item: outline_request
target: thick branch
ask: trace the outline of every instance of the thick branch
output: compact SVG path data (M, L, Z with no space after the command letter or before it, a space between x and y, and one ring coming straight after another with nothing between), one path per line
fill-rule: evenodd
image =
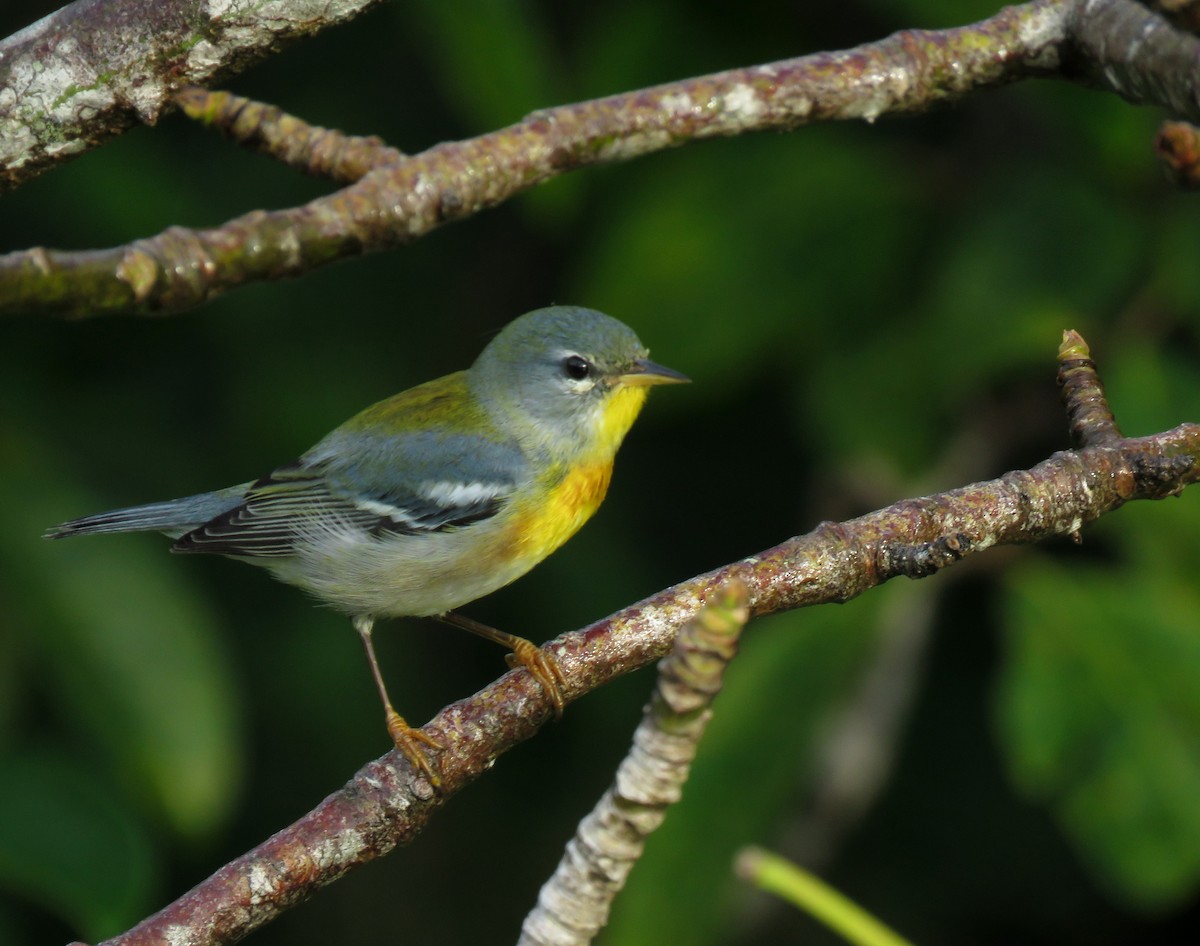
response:
M1194 33L1200 33L1200 3L1195 0L1141 0L1148 6L1160 13L1180 28L1188 30Z
M812 532L669 589L586 628L563 635L546 645L564 671L564 696L571 702L610 680L659 659L669 651L675 633L724 583L740 579L749 590L752 613L760 615L826 602L843 602L898 575L919 578L996 545L1033 542L1056 535L1068 535L1133 499L1156 499L1173 495L1200 479L1200 424L1186 424L1165 433L1059 453L1031 469L937 495L905 501L845 523L824 523ZM222 869L173 904L109 944L124 946L170 943L179 946L233 942L344 873L413 839L438 807L488 769L498 756L531 736L554 714L543 689L525 671L513 671L472 697L445 708L424 730L448 748L438 756L442 792L435 796L395 752L367 765L344 787L302 819Z
M1200 38L1189 32L1177 28L1161 15L1132 0L1080 0L1072 20L1070 30L1079 67L1095 86L1117 93L1132 103L1164 106L1176 117L1195 121L1200 120Z
M381 0L269 0L260 3L241 0L78 0L0 42L0 194L64 160L89 149L139 122L154 124L169 104L172 92L183 85L212 83L277 50L284 43L348 20Z
M539 112L508 128L462 142L445 144L371 173L341 191L298 208L248 214L216 230L195 231L177 227L126 247L77 253L33 249L0 257L0 312L47 311L79 316L118 311L157 313L183 310L247 281L295 276L335 259L401 245L445 223L487 209L535 185L582 166L625 160L703 138L766 130L788 130L817 120L874 119L888 113L921 111L976 90L1055 70L1071 0L1037 0L1024 6L1008 8L981 24L942 31L908 31L847 51L821 54L716 74Z

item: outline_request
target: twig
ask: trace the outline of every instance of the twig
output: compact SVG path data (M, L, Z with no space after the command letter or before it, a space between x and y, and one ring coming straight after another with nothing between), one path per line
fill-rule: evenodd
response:
M1084 339L1075 330L1066 330L1058 352L1059 368L1057 380L1068 417L1072 439L1077 444L1083 446L1116 443L1122 436L1109 406L1094 362Z
M633 738L633 746L618 768L614 784L579 825L553 875L540 890L537 904L524 921L519 946L586 946L606 923L611 904L643 851L646 838L662 823L669 806L680 799L700 740L711 716L711 704L721 687L725 668L736 653L739 635L748 617L746 588L735 581L716 591L715 599L682 628L669 655L660 663L657 689Z
M405 155L375 136L361 137L310 125L278 108L225 92L213 92L197 87L185 87L175 96L177 104L190 117L212 126L241 146L264 153L294 168L315 176L325 177L340 183L358 181L370 170L399 162Z

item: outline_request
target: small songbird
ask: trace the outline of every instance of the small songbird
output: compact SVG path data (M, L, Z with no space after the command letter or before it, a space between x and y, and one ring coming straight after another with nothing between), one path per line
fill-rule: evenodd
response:
M395 746L436 785L439 781L421 745L441 749L434 739L409 726L392 706L375 656L371 634L376 618L388 616L433 616L510 648L510 663L523 665L538 679L561 715L561 673L552 657L531 642L472 621L453 610L516 580L563 544L594 514L606 493L616 452L644 403L649 385L686 382L686 376L647 360L647 351L631 329L600 311L558 305L526 313L502 329L468 369L414 387L371 406L333 431L298 459L255 481L190 497L96 514L61 524L47 533L50 538L96 533L159 531L175 539L172 552L220 554L257 564L349 615L362 640Z

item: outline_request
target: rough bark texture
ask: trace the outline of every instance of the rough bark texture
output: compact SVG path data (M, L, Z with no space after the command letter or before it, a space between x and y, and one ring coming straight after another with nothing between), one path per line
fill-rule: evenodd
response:
M746 589L737 582L720 589L711 603L681 629L669 655L660 662L657 687L610 788L580 824L554 874L541 889L537 904L525 919L517 946L586 946L606 923L611 905L643 851L646 838L660 826L670 806L679 800L702 736L712 715L711 705L722 686L725 669L736 653L739 636L748 616Z
M477 213L571 169L628 159L700 139L763 130L788 130L816 121L864 119L925 110L980 90L1039 75L1084 80L1137 102L1163 105L1179 117L1200 120L1200 40L1132 0L1035 0L970 26L934 31L904 31L857 48L724 72L535 113L518 124L466 141L442 144L409 158L398 158L380 142L367 139L340 142L336 133L319 131L323 151L345 148L356 157L332 177L343 180L372 169L341 190L297 208L249 213L218 228L199 231L181 227L114 249L64 253L38 247L0 257L0 314L35 311L80 316L116 312L164 313L182 311L246 282L295 276L343 257L400 246L445 223ZM154 121L175 90L239 65L285 39L345 18L363 7L349 2L305 19L285 19L282 0L245 15L232 6L172 4L136 20L129 41L111 40L113 17L133 16L119 0L84 0L0 44L0 183L18 181L58 158L89 146L134 120ZM314 142L263 141L231 129L234 136L294 163ZM312 131L296 120L275 115L266 127L290 127L299 138Z
M848 51L825 53L699 77L614 96L537 112L518 124L465 141L440 144L420 154L374 170L338 192L296 208L251 212L218 228L200 231L175 226L162 234L108 250L65 252L37 248L0 256L0 313L48 312L79 317L121 311L155 314L182 311L248 281L297 276L336 259L400 246L442 225L491 207L535 185L578 167L625 160L704 138L767 130L789 130L815 121L874 119L889 113L919 112L981 89L1056 70L1070 6L1063 0L1037 0L1024 6L1007 8L983 23L940 31L906 31Z
M347 20L381 1L370 0L78 0L0 42L0 194L65 159L81 153L138 123L154 124L169 105L173 91L186 84L207 84L240 70L292 40Z

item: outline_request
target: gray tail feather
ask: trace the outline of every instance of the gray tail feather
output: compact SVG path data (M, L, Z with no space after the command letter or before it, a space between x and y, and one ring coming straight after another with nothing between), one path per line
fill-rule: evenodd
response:
M113 510L87 516L66 522L46 530L44 538L57 539L76 535L147 531L158 531L173 537L177 537L236 507L242 501L250 483L233 488L162 502Z

